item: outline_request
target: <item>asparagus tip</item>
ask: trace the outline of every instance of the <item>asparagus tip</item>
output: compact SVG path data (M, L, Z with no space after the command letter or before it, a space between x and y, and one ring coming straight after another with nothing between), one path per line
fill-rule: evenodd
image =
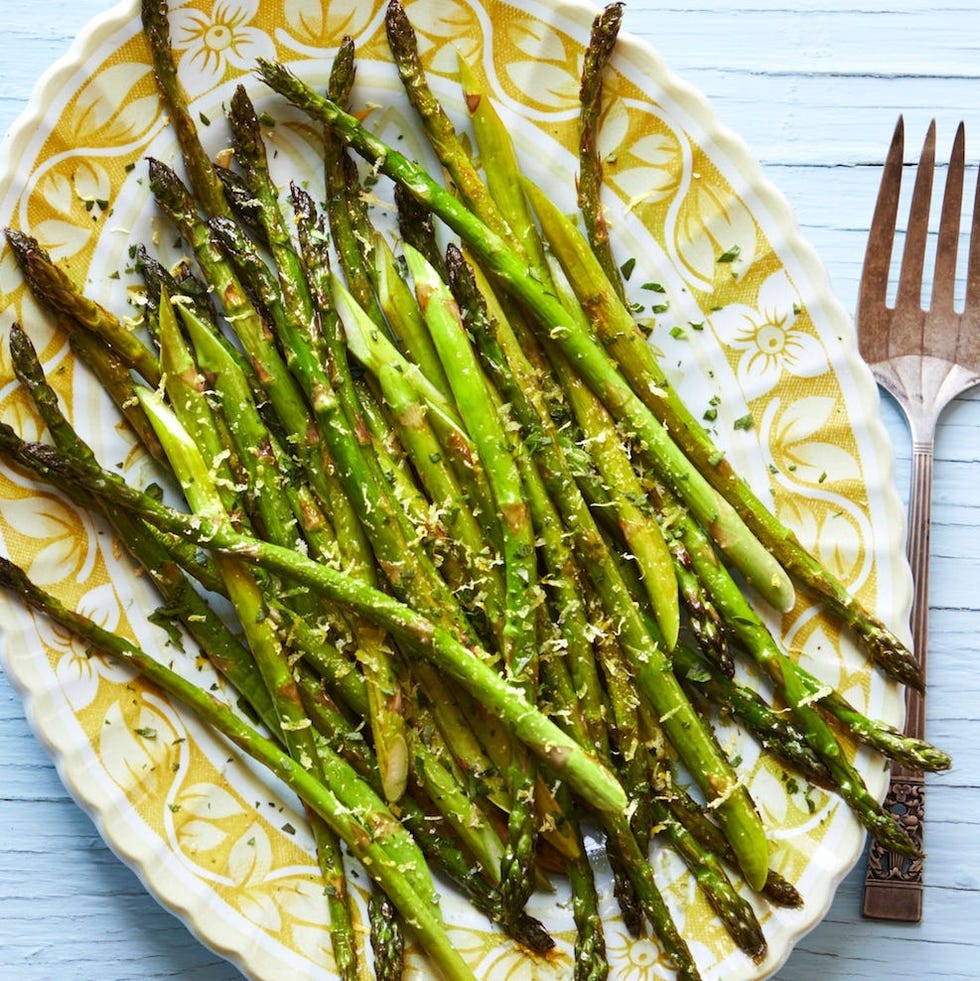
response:
M0 554L0 587L16 592L27 602L31 602L34 591L33 584L24 571L12 561Z

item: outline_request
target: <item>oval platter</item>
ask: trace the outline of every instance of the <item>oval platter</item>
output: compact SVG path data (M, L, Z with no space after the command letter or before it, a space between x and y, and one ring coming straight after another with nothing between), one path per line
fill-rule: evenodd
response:
M605 159L608 214L621 260L634 259L631 292L647 311L664 366L696 414L712 405L716 439L734 463L806 545L887 623L906 623L911 585L902 550L903 520L873 381L858 357L852 328L780 195L768 184L743 143L721 126L700 94L671 74L660 54L628 35L630 12L606 81L600 147ZM4 599L2 662L65 783L113 849L200 939L254 979L330 977L332 962L313 850L296 800L230 755L227 747L156 692ZM130 247L144 241L175 262L181 249L151 203L144 157L177 163L177 149L158 100L135 3L125 3L88 25L68 56L46 75L11 136L0 184L0 220L31 232L103 304L134 319ZM322 87L341 35L352 35L360 58L354 106L371 107L370 128L431 164L386 55L382 4L345 0L191 0L173 5L172 30L180 75L211 153L227 146L221 107L239 80L278 121L271 133L277 174L317 184L316 133L250 74L257 56L281 59L307 80ZM596 8L557 0L514 7L491 0L416 0L406 3L434 89L458 123L466 117L454 73L458 53L482 72L530 177L573 212L579 68ZM836 885L860 855L864 832L836 798L793 781L730 726L740 771L762 811L773 847L773 866L797 884L806 901L801 911L757 907L770 945L766 961L756 965L734 949L675 858L658 849L653 860L663 890L706 978L747 980L769 976L827 909ZM6 467L0 470L0 536L5 551L66 603L157 653L170 644L174 664L200 682L221 685L208 668L149 619L158 602L106 528L56 494ZM58 332L25 291L8 248L0 261L0 417L29 439L44 436L12 372L5 331L14 319L25 325L74 423L105 464L120 466L135 483L154 480L154 471ZM801 598L794 611L768 622L802 664L877 718L901 722L902 694L867 668L847 637ZM530 962L447 888L443 903L454 941L479 977L495 981L571 977L571 914L562 892L534 896L530 909L554 930L560 953L548 961ZM652 941L630 938L619 919L598 842L594 843L613 978L630 981L671 976ZM873 794L883 795L886 773L879 760L858 753L857 762ZM420 958L411 955L409 977L428 976ZM382 206L391 191L380 183L375 190Z

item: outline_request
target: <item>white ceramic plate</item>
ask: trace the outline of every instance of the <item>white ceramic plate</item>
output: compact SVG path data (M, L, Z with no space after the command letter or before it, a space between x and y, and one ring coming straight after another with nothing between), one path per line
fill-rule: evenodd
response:
M608 78L601 144L606 160L609 213L621 258L638 259L630 282L639 303L670 302L657 316L653 337L667 368L696 413L718 395L717 441L802 540L890 625L906 622L911 586L901 547L903 521L874 386L856 351L852 329L786 207L737 138L720 127L701 95L671 75L656 53L624 34ZM5 600L3 662L69 788L113 848L203 941L256 978L330 976L332 964L312 851L294 800L247 767L229 762L227 748L160 696ZM180 255L146 188L144 156L176 162L177 152L157 99L134 2L97 19L44 81L15 129L0 186L0 221L32 231L95 297L121 315L127 314L128 250L133 241L152 242L166 259ZM408 5L435 88L457 120L465 119L452 75L457 51L481 67L530 174L572 212L578 69L595 8L556 0L508 8L496 1L416 0ZM192 0L174 7L173 34L183 80L212 153L226 145L220 105L259 55L283 59L310 81L321 85L341 34L353 35L360 57L356 103L377 103L371 127L429 161L386 56L381 3L278 0ZM735 952L675 858L657 851L654 866L706 978L747 979L769 975L825 912L837 883L859 856L864 833L837 800L802 785L790 794L782 773L734 731L743 774L763 812L773 846L773 866L797 884L807 901L800 912L758 907L771 950L762 966ZM0 533L5 551L66 602L158 652L167 638L146 620L156 601L102 525L47 490L6 469L0 471ZM137 483L153 473L101 394L25 291L8 250L0 263L0 308L5 326L17 318L26 326L76 425L106 464L120 464ZM902 713L901 693L866 668L848 639L803 601L771 625L810 669L876 716L897 723ZM531 909L554 928L562 956L535 964L513 949L447 889L445 904L454 939L479 976L491 979L570 976L571 918L561 896L535 896ZM307 123L251 79L253 96L280 120L273 132L278 176L316 176L315 140ZM597 855L614 977L631 981L668 975L652 942L629 939L617 916L601 854ZM0 416L30 439L43 435L12 375L5 343L0 359ZM857 755L872 792L884 794L885 772L878 759ZM177 664L202 679L193 657L172 651ZM732 425L750 412L755 424L748 432ZM664 295L641 290L649 280L664 285ZM736 262L716 262L737 245Z

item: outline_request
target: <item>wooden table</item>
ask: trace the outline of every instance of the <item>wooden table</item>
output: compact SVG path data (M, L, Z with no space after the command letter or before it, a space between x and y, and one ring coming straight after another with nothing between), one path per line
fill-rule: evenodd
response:
M645 3L636 0L627 11L627 26L657 47L675 71L708 95L721 119L744 139L792 206L803 231L823 259L839 299L853 311L863 250L883 156L898 114L905 113L909 144L918 143L931 117L937 118L941 156L948 151L957 120L965 119L969 160L980 161L980 9L974 0L947 0L935 7L912 0L761 0ZM980 976L980 893L980 749L980 698L976 660L980 603L980 393L958 399L946 415L938 438L934 510L929 730L931 737L954 755L954 771L929 782L924 922L912 927L862 921L859 913L862 871L858 868L843 882L825 921L803 940L777 976L783 981L925 978L972 979ZM28 729L18 697L0 682L0 978L24 981L47 979L231 979L238 973L202 946L143 890L137 878L109 852L89 820L65 793L51 762ZM24 106L39 74L60 56L86 20L110 8L110 0L50 0L28 3L6 1L0 38L0 132L6 132ZM886 400L881 407L896 455L896 480L903 495L908 482L908 437L895 408Z

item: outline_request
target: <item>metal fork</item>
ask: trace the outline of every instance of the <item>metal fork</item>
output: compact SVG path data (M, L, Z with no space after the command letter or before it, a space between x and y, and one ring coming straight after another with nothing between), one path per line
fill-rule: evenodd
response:
M917 169L894 308L888 307L886 297L903 167L904 124L900 116L887 157L872 222L860 285L856 318L860 351L879 384L897 401L909 425L913 451L908 526L907 552L915 586L911 623L913 648L925 671L927 643L929 544L934 437L940 414L952 399L980 382L980 182L974 199L964 311L953 309L964 173L964 126L959 124L952 148L940 216L931 298L928 309L923 309L921 299L935 156L935 122L930 123ZM922 913L922 860L910 860L872 843L868 856L863 913L870 918L918 922ZM921 848L924 823L924 775L895 765L886 802ZM923 696L910 689L907 695L906 733L924 739L925 705Z

